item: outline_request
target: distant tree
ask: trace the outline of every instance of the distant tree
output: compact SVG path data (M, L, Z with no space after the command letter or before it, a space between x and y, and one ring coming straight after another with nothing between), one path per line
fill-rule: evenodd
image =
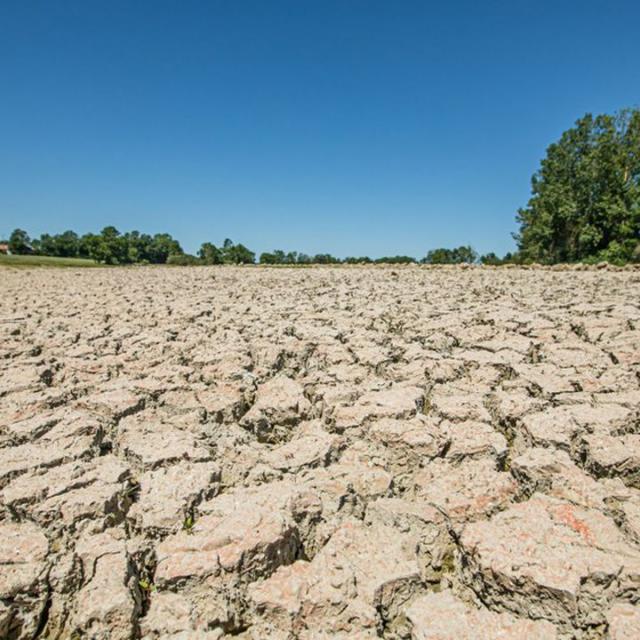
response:
M369 264L373 262L371 258L367 256L359 257L350 256L343 259L344 264Z
M437 249L430 250L422 261L423 263L432 264L449 264L453 263L453 257L451 249L441 248Z
M490 252L483 255L479 259L482 264L487 265L499 265L503 263L503 260L498 257L494 252Z
M316 264L336 264L340 263L340 260L330 254L317 254L312 258L312 262Z
M586 115L577 121L574 126L563 133L559 141L550 145L539 169L532 178L532 195L527 206L518 211L519 232L515 235L522 260L547 263L568 262L593 258L622 262L633 259L640 242L640 109L624 111L616 115Z
M132 263L147 263L152 261L152 236L142 233L134 229L133 231L123 234L124 241L126 245L127 262Z
M95 254L97 253L97 246L100 242L100 237L96 234L89 233L82 235L79 241L79 257L88 258L96 260Z
M26 254L31 252L31 241L27 232L18 228L11 233L9 240L9 249L12 254Z
M56 255L60 257L75 257L78 255L79 237L73 230L67 230L55 237Z
M285 253L283 250L275 250L271 252L264 252L260 254L259 261L260 264L297 264L299 255L297 252L293 251Z
M129 260L127 241L114 226L107 226L98 234L87 233L80 238L78 244L78 255L90 258L98 262L109 264L128 264Z
M478 257L477 252L470 246L460 246L453 250L454 254L454 259L455 263L465 263L469 264L477 262Z
M379 258L375 260L376 263L397 264L408 264L417 262L414 257L409 256L405 256L399 255L397 256L388 256Z
M262 264L271 265L278 264L277 259L273 252L262 252L259 257L259 263Z
M234 264L253 264L255 261L255 253L249 250L248 248L241 244L236 244L233 248L231 252Z
M149 249L149 262L156 264L162 264L167 262L167 258L171 255L179 255L184 253L182 248L178 241L173 238L169 233L160 233L154 235L151 241Z
M100 238L100 243L98 247L99 262L103 262L107 264L125 264L128 262L127 245L126 240L114 226L107 226L101 231Z
M79 252L80 240L77 234L74 231L68 230L58 235L43 234L37 239L33 239L32 244L33 250L39 254L48 256L61 257L77 257Z
M502 263L507 264L523 264L524 262L523 256L520 252L516 251L517 252L507 252L502 259Z
M80 237L71 229L56 235L42 234L39 239L34 239L32 246L34 250L43 255L62 257L83 257L107 264L156 263L165 263L170 255L181 255L183 251L178 241L169 234L161 233L153 236L135 230L122 234L113 226L106 226L99 234L88 233ZM16 241L17 243L22 232L22 242L29 239L25 232L17 230ZM29 241L25 244L29 248Z
M251 251L242 244L234 244L229 238L225 239L221 252L222 254L222 259L225 264L253 264L255 261L255 253Z
M223 242L221 249L221 256L224 264L233 264L233 249L235 245L231 239L226 238Z
M213 244L209 242L204 242L201 246L198 252L198 255L202 262L207 265L215 265L223 263L223 256L221 250Z
M429 251L426 256L421 262L431 264L453 264L472 263L476 261L478 257L476 252L469 246L461 246L454 249L440 248Z
M40 238L35 239L35 237L32 241L32 247L37 254L49 256L54 255L56 247L54 238L50 234L46 234L41 234Z

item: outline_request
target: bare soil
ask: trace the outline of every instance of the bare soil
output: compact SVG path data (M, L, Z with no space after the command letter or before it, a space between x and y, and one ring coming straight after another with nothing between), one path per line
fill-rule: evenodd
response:
M636 271L411 267L292 269L233 268L45 269L0 270L0 638L301 639L628 639L640 637L640 274Z

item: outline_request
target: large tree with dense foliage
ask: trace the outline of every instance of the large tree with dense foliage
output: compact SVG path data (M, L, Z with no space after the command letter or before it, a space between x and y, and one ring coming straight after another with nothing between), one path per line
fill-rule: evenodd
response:
M586 115L577 121L574 127L563 133L559 141L549 146L539 169L532 179L532 195L527 206L518 211L519 232L516 236L522 259L547 263L576 261L588 259L602 259L620 262L640 258L638 254L640 238L640 109L624 111L616 115Z
M42 234L39 239L34 239L32 245L35 252L44 255L60 257L78 257L80 240L77 234L70 229L60 234L54 235L46 234Z
M31 252L31 241L27 232L18 228L11 233L8 244L10 252L14 254L23 254Z
M223 264L223 258L221 250L213 244L209 242L204 242L201 246L198 252L198 256L203 264L209 265Z
M149 250L149 261L155 264L162 264L167 262L167 258L172 255L179 255L183 254L182 248L178 241L173 238L169 233L161 233L153 235Z
M221 250L223 262L226 264L253 264L255 261L255 254L242 244L234 244L228 237L224 242Z

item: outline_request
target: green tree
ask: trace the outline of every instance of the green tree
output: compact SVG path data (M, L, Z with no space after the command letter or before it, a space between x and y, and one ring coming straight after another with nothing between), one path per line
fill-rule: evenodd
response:
M80 239L76 233L70 229L60 234L54 235L46 234L42 234L39 239L34 239L32 245L34 250L38 253L42 255L58 257L77 257L79 252L80 244Z
M210 242L204 242L197 253L203 264L210 265L223 264L223 258L221 250Z
M474 263L479 258L476 252L471 246L461 246L453 249L441 248L430 250L422 261L423 263L432 264L451 264Z
M80 238L79 256L92 259L97 262L105 261L106 251L104 252L102 239L100 235L92 233L87 233Z
M233 248L230 255L232 256L232 262L235 264L253 264L255 261L255 253L249 250L248 248L241 244L236 244Z
M152 254L151 248L152 244L152 239L150 235L142 233L136 230L124 234L123 236L126 247L127 262L132 263L146 263L151 262Z
M225 239L221 252L222 254L222 259L225 264L253 264L255 261L255 253L249 250L248 248L241 244L234 244L229 238Z
M317 254L312 258L312 262L316 264L336 264L341 263L339 259L330 254Z
M100 238L100 242L98 246L98 261L108 264L124 264L128 262L127 247L126 240L114 226L107 226L101 231Z
M55 255L56 247L55 237L45 233L46 234L41 234L40 238L32 240L33 249L39 254L47 256L51 256Z
M14 254L26 254L31 252L31 241L27 232L18 228L11 233L9 240L9 251Z
M453 263L453 259L452 250L445 248L439 248L430 250L422 261L423 263L432 264L449 264Z
M352 256L348 256L342 261L346 264L359 264L363 263L365 264L369 264L373 262L371 258L367 256L358 257Z
M277 259L273 252L262 252L259 257L259 263L269 265L278 264Z
M490 252L483 255L479 259L482 264L487 265L498 265L503 264L503 260L498 257L494 252Z
M298 252L288 252L286 253L282 250L275 250L272 252L264 252L260 254L259 261L260 264L296 264L298 260Z
M166 233L154 234L149 249L149 261L156 264L165 264L170 255L179 255L184 253L181 246L178 241L174 239L170 234Z
M467 245L468 246L459 246L453 250L454 263L460 264L465 263L470 264L476 262L478 258L478 254L472 247Z
M559 141L550 145L538 171L532 178L532 195L526 207L519 210L516 218L521 228L515 236L522 259L547 263L568 262L593 258L622 262L632 259L640 241L640 109L622 111L619 115L586 115L575 123L574 127L564 132Z
M55 243L55 255L59 257L75 257L78 255L79 239L78 235L72 230L68 230L54 237Z
M399 255L397 256L387 256L379 258L375 260L376 263L397 264L409 264L417 262L414 257L408 256Z

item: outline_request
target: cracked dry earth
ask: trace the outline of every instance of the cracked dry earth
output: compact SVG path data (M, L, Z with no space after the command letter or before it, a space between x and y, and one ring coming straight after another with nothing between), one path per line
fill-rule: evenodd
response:
M0 637L66 639L373 639L636 639L640 637L640 272L412 268L233 268L167 268L0 271Z

